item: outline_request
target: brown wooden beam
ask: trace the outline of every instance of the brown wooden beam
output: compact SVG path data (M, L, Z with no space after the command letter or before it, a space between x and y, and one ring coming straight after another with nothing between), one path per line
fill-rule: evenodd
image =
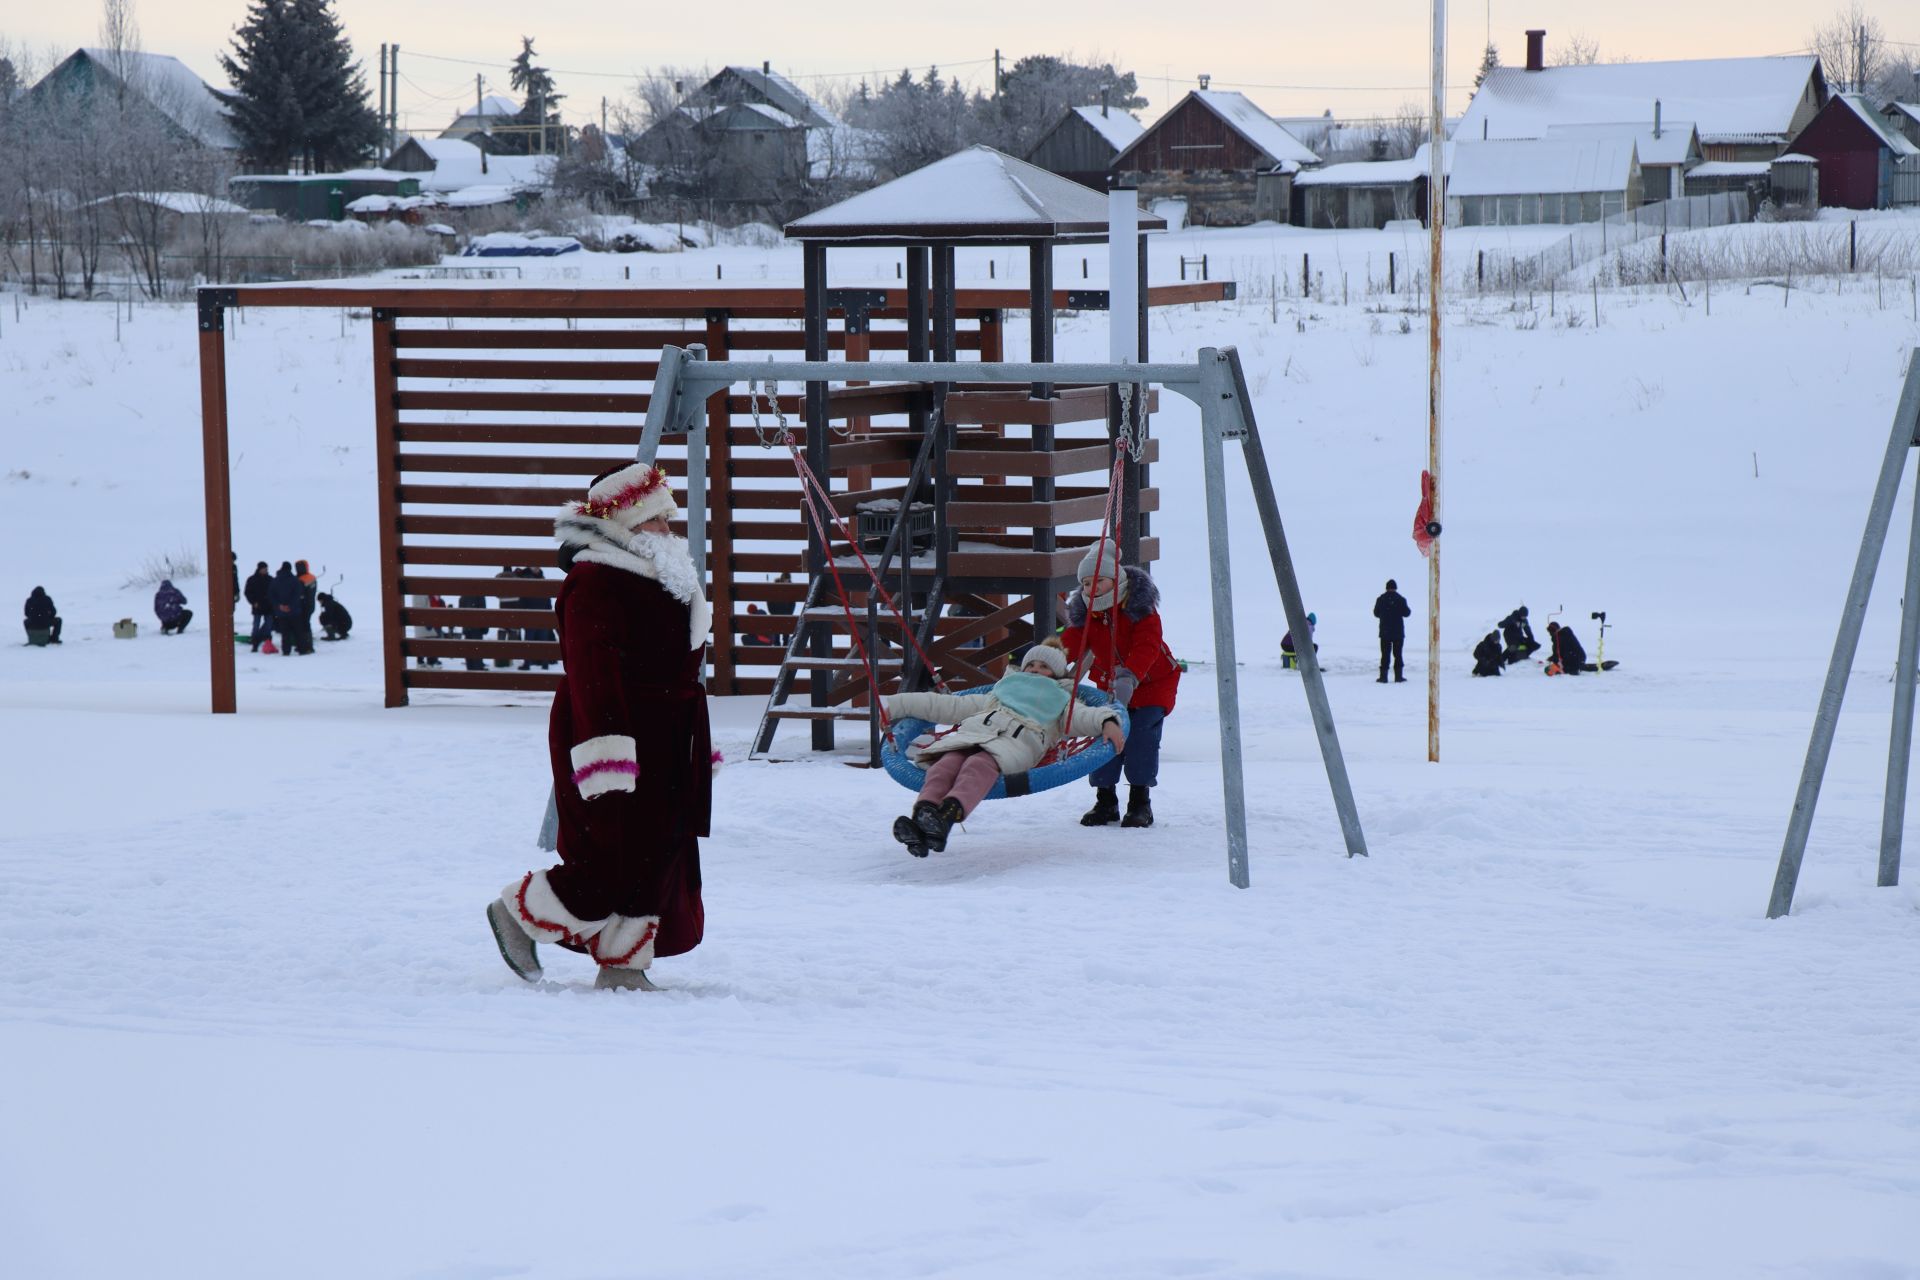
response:
M224 308L203 303L200 310L199 355L202 422L204 508L207 539L207 580L210 656L210 712L231 715L237 708L231 585L224 580L231 571L229 432L225 351Z
M401 646L404 637L398 548L400 491L395 434L397 384L393 373L395 325L392 316L376 312L371 327L376 458L377 462L377 511L381 580L381 603L385 707L406 706L405 659Z

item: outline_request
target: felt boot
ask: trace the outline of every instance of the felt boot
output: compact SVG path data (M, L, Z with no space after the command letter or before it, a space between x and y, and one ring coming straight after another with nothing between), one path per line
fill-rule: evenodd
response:
M651 982L645 969L625 968L605 966L600 968L594 983L595 989L618 990L659 991L659 987Z
M1096 793L1096 800L1094 806L1080 818L1082 826L1099 826L1112 824L1119 819L1120 813L1116 787L1098 787Z
M487 906L487 919L503 960L516 975L529 982L538 981L542 976L542 968L537 957L536 945L515 920L511 910L503 900L496 899Z

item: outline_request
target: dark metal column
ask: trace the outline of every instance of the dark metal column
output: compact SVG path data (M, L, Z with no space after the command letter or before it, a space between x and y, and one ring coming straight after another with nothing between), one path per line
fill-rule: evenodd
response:
M1029 245L1029 359L1036 363L1051 363L1054 358L1053 269L1052 245L1047 241L1036 241ZM1036 641L1052 634L1055 628L1055 592L1051 572L1037 577L1033 585L1034 603L1034 633ZM1039 421L1031 426L1033 452L1051 452L1055 445L1053 424ZM1033 528L1034 551L1049 554L1057 549L1056 532L1050 520ZM1055 481L1049 476L1034 476L1031 482L1033 502L1040 503L1052 502L1056 495ZM1047 401L1055 397L1052 383L1033 383L1029 394L1034 400Z
M826 291L826 245L810 241L803 247L803 282L806 360L828 359L828 321ZM814 379L805 384L805 444L808 467L826 484L830 484L827 419L827 384ZM807 566L810 579L826 573L829 551L807 520ZM832 681L825 668L808 671L810 705L818 710L828 708ZM823 716L812 721L811 738L814 751L831 750L835 744L833 720ZM812 627L806 647L808 656L823 659L831 656L832 642L827 627Z
M930 387L933 427L939 434L932 463L934 477L935 581L945 580L953 540L947 524L947 506L953 499L954 481L949 473L947 458L953 434L945 413L945 400L950 384L937 382ZM953 361L956 357L957 314L956 309L955 248L951 243L933 245L931 257L932 268L931 309L934 361Z

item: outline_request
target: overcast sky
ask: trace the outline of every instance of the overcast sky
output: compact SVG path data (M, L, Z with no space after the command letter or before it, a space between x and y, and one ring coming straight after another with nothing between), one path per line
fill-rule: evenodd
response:
M1046 6L1031 0L967 0L950 5L851 0L806 4L745 0L690 6L647 0L562 0L546 6L515 0L337 0L336 5L373 87L380 43L399 44L401 126L437 130L474 97L476 72L492 91L507 92L507 66L527 34L568 98L563 110L575 124L598 117L602 95L616 101L629 93L634 74L659 66L701 67L770 62L809 90L825 79L893 77L906 65L920 75L930 62L980 88L989 85L996 46L1011 60L1031 53L1073 53L1135 71L1150 105L1141 115L1149 122L1207 73L1215 87L1237 89L1274 114L1389 114L1404 101L1426 102L1430 7L1414 0L1349 0L1336 4L1277 4L1272 0L1210 0L1205 5L1133 0ZM1550 46L1576 31L1598 43L1603 57L1641 60L1778 54L1805 50L1810 32L1839 6L1829 0L1612 0L1608 4L1484 1L1450 4L1449 109L1458 111L1490 29L1506 63L1524 61L1524 29L1545 27ZM146 49L177 56L217 87L226 87L216 59L246 9L245 0L135 0ZM11 0L0 33L35 49L67 51L96 41L97 8L87 0L50 5ZM1875 3L1890 38L1920 42L1920 4Z

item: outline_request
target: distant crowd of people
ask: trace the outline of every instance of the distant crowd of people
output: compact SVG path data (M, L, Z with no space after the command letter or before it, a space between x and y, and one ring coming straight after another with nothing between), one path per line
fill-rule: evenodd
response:
M521 629L500 628L495 638L506 641L555 642L557 638L556 630L546 627L529 627ZM501 608L552 612L552 600L545 595L512 597L501 595ZM532 566L503 566L496 578L546 580L543 570ZM454 634L455 628L422 625L416 628L416 638L444 638ZM458 607L462 609L484 609L489 607L487 595L472 594L458 597ZM446 600L438 595L414 596L413 605L417 608L446 608ZM486 626L464 626L457 629L460 637L471 640L484 639L488 632ZM551 662L527 659L520 663L519 670L549 669ZM416 666L437 668L442 664L437 656L420 656L415 659ZM467 657L464 666L469 671L486 670L486 661L476 657ZM512 657L493 658L494 667L507 668L513 665Z
M260 561L244 586L244 597L252 612L252 628L249 640L252 652L311 655L314 651L313 621L317 609L324 638L332 642L347 638L352 628L351 614L331 594L319 590L317 579L305 559L281 563L277 571L270 573L267 561ZM277 651L273 637L280 637Z
M1543 646L1533 632L1527 607L1523 605L1510 612L1473 649L1473 676L1493 676L1545 649L1544 671L1549 675L1571 675L1614 669L1616 661L1591 662L1582 643L1569 625L1554 620L1547 623L1547 643ZM1413 610L1391 578L1374 603L1373 616L1377 619L1380 653L1378 683L1405 682L1403 654L1406 623ZM1295 669L1299 664L1299 651L1291 629L1281 640L1282 667ZM1306 616L1310 642L1317 623L1317 616L1311 612ZM1593 617L1601 623L1604 642L1605 614L1596 612ZM1320 646L1315 640L1310 647L1317 653Z

